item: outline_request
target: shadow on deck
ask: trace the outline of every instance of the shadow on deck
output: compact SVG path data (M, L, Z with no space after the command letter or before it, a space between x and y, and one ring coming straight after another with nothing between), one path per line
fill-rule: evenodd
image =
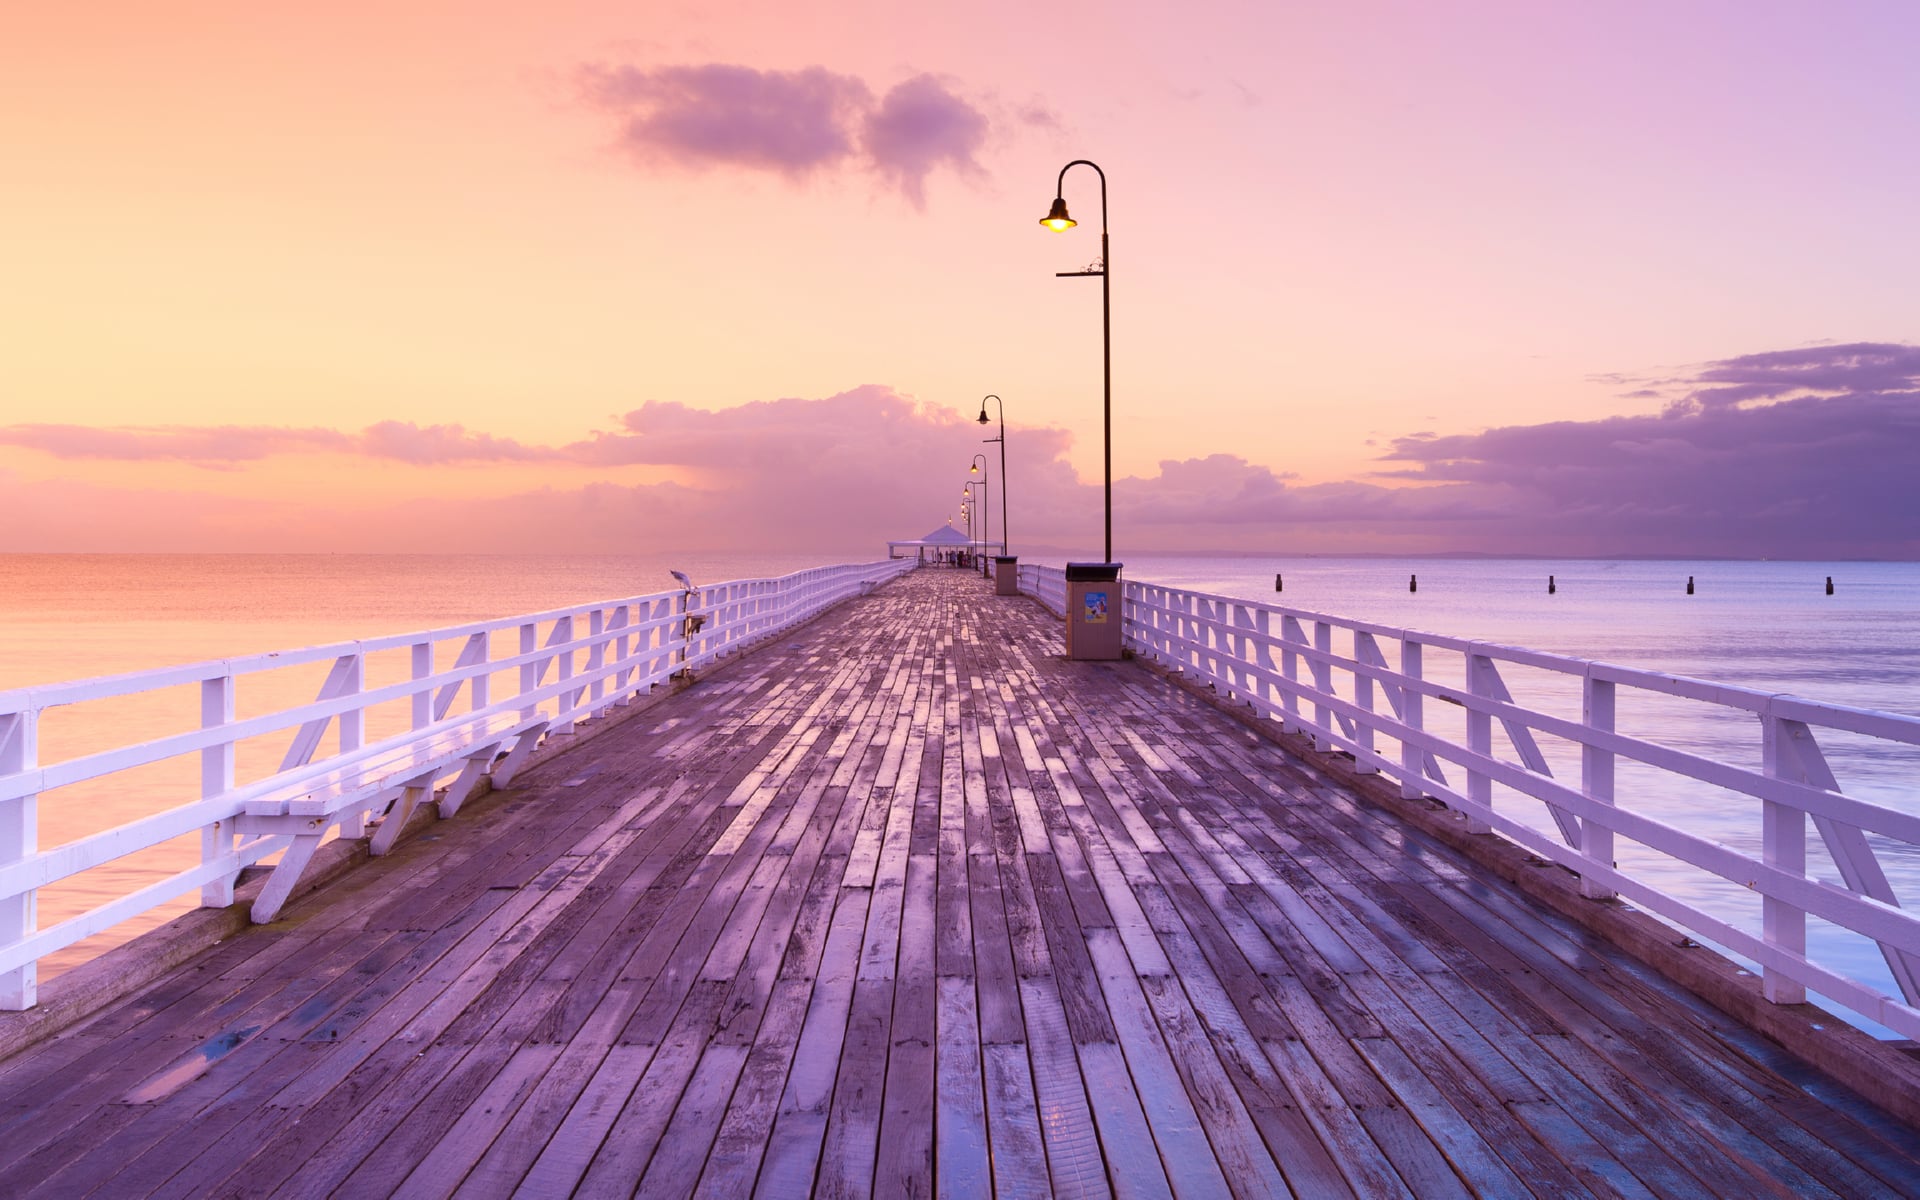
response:
M1920 1136L1680 989L1180 687L1137 665L1065 662L1057 622L965 573L921 571L735 661L289 909L281 921L227 939L167 978L0 1066L0 1190L9 1195L928 1195L1462 1195L1855 1196L1908 1194L1920 1180Z

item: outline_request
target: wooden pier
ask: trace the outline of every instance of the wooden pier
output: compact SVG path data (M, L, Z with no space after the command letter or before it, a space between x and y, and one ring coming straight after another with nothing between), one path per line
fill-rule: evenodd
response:
M1435 839L1357 797L1336 776L1142 665L1065 661L1059 624L1027 598L997 598L971 573L924 569L716 669L315 893L95 1016L0 1064L0 1195L13 1196L1286 1196L1896 1196L1920 1193L1920 1135Z

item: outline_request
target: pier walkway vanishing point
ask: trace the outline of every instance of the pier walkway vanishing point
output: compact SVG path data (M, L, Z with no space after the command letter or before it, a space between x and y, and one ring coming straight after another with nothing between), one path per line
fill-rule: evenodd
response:
M1920 1192L1920 1136L1568 920L1560 918L1205 699L1143 664L1065 661L1058 620L964 572L920 570L723 665L393 849L97 1015L0 1064L0 1193L10 1196L702 1196L1357 1195L1885 1196Z

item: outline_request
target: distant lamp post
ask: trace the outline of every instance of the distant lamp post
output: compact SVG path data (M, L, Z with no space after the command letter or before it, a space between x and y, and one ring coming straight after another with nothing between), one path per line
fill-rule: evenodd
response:
M960 495L965 498L960 501L960 515L966 516L966 553L972 557L979 557L979 493L974 491L979 485L969 479L960 489Z
M972 482L968 481L963 484L961 515L964 524L969 550L969 554L973 554L974 539L973 497Z
M1048 214L1039 223L1055 232L1063 232L1078 224L1068 213L1063 191L1064 176L1074 165L1090 166L1100 178L1102 215L1101 254L1097 269L1055 273L1059 277L1099 276L1102 280L1103 324L1103 400L1105 563L1113 562L1112 530L1111 385L1110 287L1109 281L1110 261L1107 225L1107 193L1104 172L1091 160L1074 160L1061 169L1054 199Z
M999 424L999 436L982 440L984 444L999 443L1002 472L1002 556L1011 555L1007 531L1008 517L1006 455L1004 421L1004 403L998 395L990 394L983 398L981 411L976 422L983 425L990 423L985 401L991 400L995 401Z
M970 466L970 473L982 476L977 482L980 486L979 499L981 510L980 532L981 554L981 572L984 577L987 573L985 562L984 547L990 536L990 482L984 469L988 464L987 456L982 453L976 453Z

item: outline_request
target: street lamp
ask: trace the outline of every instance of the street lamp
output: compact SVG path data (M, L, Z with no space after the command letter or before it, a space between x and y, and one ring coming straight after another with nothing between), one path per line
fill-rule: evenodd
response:
M965 524L970 556L976 553L975 514L977 507L973 481L969 480L963 483L961 515Z
M981 561L981 573L986 577L984 547L990 535L990 481L983 471L988 461L984 453L976 453L970 466L970 473L981 475L981 479L977 481L982 489L979 494L981 508L980 541L982 545Z
M1057 277L1099 276L1102 280L1103 322L1103 433L1104 437L1105 563L1113 563L1112 535L1111 388L1109 250L1107 226L1107 199L1105 173L1091 160L1074 160L1061 169L1051 210L1039 223L1055 232L1062 232L1078 224L1069 214L1063 196L1064 175L1075 165L1090 166L1100 178L1102 215L1101 256L1097 269L1056 273Z
M1002 509L1003 517L1002 556L1011 555L1007 531L1007 490L1006 455L1004 421L1004 403L998 395L990 394L983 398L981 411L976 421L983 425L990 423L985 402L990 399L995 401L999 422L999 436L993 438L983 439L983 444L999 443L1002 472Z

